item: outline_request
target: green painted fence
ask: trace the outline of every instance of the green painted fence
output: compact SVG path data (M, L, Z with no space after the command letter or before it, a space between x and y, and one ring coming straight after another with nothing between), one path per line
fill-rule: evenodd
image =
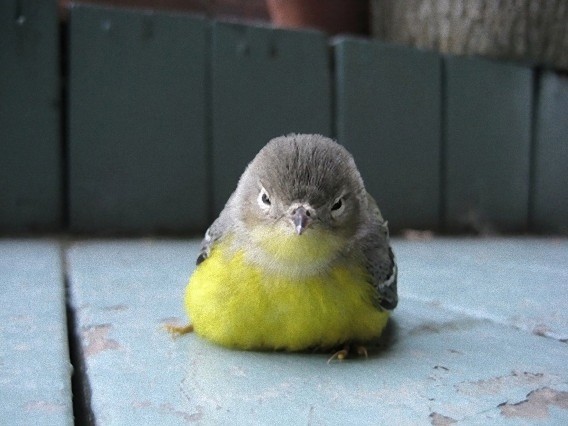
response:
M55 1L2 1L0 3L0 231L51 230L61 229L63 222L63 169L61 135L61 92L59 76L59 44L57 6Z
M445 175L443 191L445 195L445 223L448 228L459 231L464 229L473 228L482 232L495 230L522 231L527 229L530 184L529 177L531 138L532 72L529 68L479 59L452 57L446 59L445 85L446 103L445 126Z
M68 115L69 119L69 225L72 230L84 232L103 231L142 232L196 230L207 226L208 208L206 111L204 107L206 99L207 50L210 26L203 20L185 16L133 13L116 9L72 8L69 33L70 51Z
M440 224L441 94L441 59L435 54L386 45L382 43L360 40L341 39L335 44L337 109L336 120L338 141L346 146L354 156L366 183L367 190L373 194L384 215L394 229L414 228L439 230Z
M327 41L323 34L316 32L295 32L225 23L213 23L213 30L211 70L212 161L213 181L213 210L215 214L220 212L249 161L272 137L294 132L331 134L331 83Z
M292 132L317 132L336 138L353 153L368 187L378 201L393 230L414 229L448 231L568 233L568 77L522 65L471 58L452 57L356 38L329 39L318 31L290 31L210 20L188 15L81 6L71 8L67 32L59 32L56 1L4 1L0 3L0 232L67 231L86 233L175 233L202 232L223 206L248 161L272 137Z

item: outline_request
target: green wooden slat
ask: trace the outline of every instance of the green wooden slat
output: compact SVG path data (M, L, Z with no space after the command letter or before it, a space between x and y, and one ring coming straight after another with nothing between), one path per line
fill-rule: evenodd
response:
M0 311L0 401L0 424L13 426L36 425L73 425L73 410L71 381L72 369L69 356L65 303L65 288L59 243L51 240L8 240L0 239L0 300L2 307Z
M60 123L59 55L57 2L41 0L25 1L19 0L5 0L0 3L0 231L54 230L60 227L62 215L61 194Z
M446 59L446 89L447 93L446 122L447 127L445 153L446 162L445 193L446 207L445 211L446 225L449 230L504 231L522 231L526 229L528 217L529 167L532 83L532 72L529 68L479 59L451 57Z
M128 232L183 231L203 228L207 222L206 148L205 110L208 25L204 19L179 15L87 7L76 7L71 10L70 48L71 60L70 89L70 220L72 229L78 231L123 231Z
M440 82L441 62L437 55L407 48L354 39L341 39L336 43L335 52L337 67L337 118L338 140L352 152L359 167L368 190L376 199L383 214L389 221L392 231L407 228L437 229L439 225L440 215L440 113L441 97Z
M532 224L536 230L545 232L568 233L568 94L568 78L549 72L542 75L538 105L537 127L535 150L535 170L534 174Z
M277 30L266 28L216 22L213 33L212 75L213 79L213 160L214 206L216 213L220 211L236 186L239 177L247 164L269 139L288 133L321 133L329 136L331 129L331 116L330 77L327 41L323 34L315 31L305 32Z

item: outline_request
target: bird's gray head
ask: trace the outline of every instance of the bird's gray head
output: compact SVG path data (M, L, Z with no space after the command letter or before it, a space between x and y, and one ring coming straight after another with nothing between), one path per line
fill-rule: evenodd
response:
M247 228L253 228L258 225L285 224L291 232L299 236L309 234L311 229L323 231L332 230L339 237L348 238L354 235L357 229L367 202L366 193L363 182L352 157L345 148L328 138L318 135L305 135L297 134L272 139L257 155L244 172L235 193L236 210L240 213L240 218Z

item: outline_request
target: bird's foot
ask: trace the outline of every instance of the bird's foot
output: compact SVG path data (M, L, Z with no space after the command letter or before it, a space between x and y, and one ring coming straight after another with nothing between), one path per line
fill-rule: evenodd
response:
M184 326L179 326L171 324L165 324L165 329L171 334L176 337L184 335L193 332L194 328L192 324L188 324Z
M360 345L356 347L357 354L360 356L364 356L367 360L368 356L368 352L366 347L362 345Z
M342 349L336 352L328 359L327 363L330 364L334 360L342 361L350 355L351 349L350 345L345 345ZM359 356L363 356L368 359L368 353L366 347L361 345L355 347L356 351Z
M349 345L345 345L344 348L336 352L328 359L327 363L329 364L334 360L336 359L340 361L344 360L349 354L349 349L350 351Z

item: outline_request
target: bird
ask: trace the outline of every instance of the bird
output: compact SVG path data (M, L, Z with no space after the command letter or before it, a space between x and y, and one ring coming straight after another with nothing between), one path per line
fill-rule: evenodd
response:
M390 242L388 223L383 217L373 197L367 192L352 155L342 145L331 139L317 134L291 134L271 139L249 163L220 214L205 233L196 262L196 267L185 290L184 304L191 323L184 327L172 327L170 331L180 334L191 332L220 345L234 349L266 351L335 351L331 359L345 360L355 347L358 354L367 356L366 345L380 337L388 321L390 313L397 305L397 266Z

